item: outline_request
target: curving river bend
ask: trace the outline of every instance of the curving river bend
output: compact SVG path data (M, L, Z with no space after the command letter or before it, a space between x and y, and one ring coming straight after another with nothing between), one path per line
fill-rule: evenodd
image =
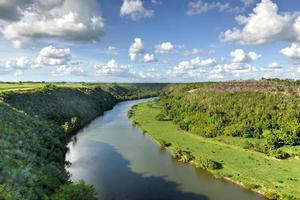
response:
M164 151L148 137L142 134L137 128L133 127L131 121L127 117L127 113L131 106L143 102L148 101L153 99L146 99L142 100L138 100L122 102L116 105L112 110L108 111L102 116L96 119L74 137L69 144L70 151L66 154L66 159L72 163L68 170L72 176L71 179L77 181L82 179L95 186L101 200L261 200L265 198L260 195L246 190L236 185L213 177L204 171L195 169L194 167L188 164L179 163L172 159L169 153Z

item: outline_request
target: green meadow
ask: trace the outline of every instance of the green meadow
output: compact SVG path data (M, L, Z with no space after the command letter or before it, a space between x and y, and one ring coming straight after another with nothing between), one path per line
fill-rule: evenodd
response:
M166 148L171 152L176 148L184 149L191 152L194 157L204 156L215 161L222 163L223 168L216 170L208 170L215 176L219 178L225 178L238 184L246 188L263 194L271 199L300 199L300 161L296 156L285 160L280 160L270 157L265 154L243 148L246 138L223 136L218 136L214 138L206 138L184 131L171 121L162 121L156 120L156 116L162 112L162 108L154 102L151 102L138 105L132 109L132 121L139 126L141 130L149 135L157 142L162 141L169 144ZM291 147L283 147L288 152L299 153L299 146ZM262 142L260 139L248 138L252 142Z

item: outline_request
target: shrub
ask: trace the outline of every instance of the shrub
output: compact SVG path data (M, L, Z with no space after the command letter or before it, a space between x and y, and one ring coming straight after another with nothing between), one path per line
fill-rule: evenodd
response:
M194 162L195 162L195 166L198 168L205 169L212 169L210 170L221 169L223 167L221 163L215 161L202 156L200 156L196 158Z
M194 159L194 158L190 151L179 149L181 148L176 148L172 150L172 157L176 159L181 162L186 163Z
M132 107L128 112L127 114L128 118L130 118L134 115L134 111Z
M94 186L86 184L82 181L78 182L80 183L72 184L66 184L61 186L57 192L53 194L50 198L50 200L97 200L97 194L95 189Z
M269 155L274 157L278 159L286 159L290 157L291 156L287 153L279 149L275 150L271 151L270 150Z
M171 143L169 143L162 139L159 139L158 142L160 145L160 146L164 148L167 147L171 146Z
M278 199L279 196L277 196L279 195L274 192L268 191L269 192L265 192L265 196L269 199L271 200L275 200Z
M164 121L165 117L165 115L161 113L157 114L159 115L156 115L155 119L158 121Z

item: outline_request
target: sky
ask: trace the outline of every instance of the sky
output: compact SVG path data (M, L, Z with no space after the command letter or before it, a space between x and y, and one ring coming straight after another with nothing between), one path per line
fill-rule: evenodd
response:
M240 80L267 78L300 79L300 1L294 0L143 0L0 0L0 81L46 81L95 82L186 82Z

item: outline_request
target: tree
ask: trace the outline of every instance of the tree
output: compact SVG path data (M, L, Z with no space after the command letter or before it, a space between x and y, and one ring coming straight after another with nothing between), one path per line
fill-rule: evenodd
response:
M50 200L97 200L97 194L95 189L94 186L90 185L87 184L82 181L78 182L80 183L66 184L61 186L57 192L50 197Z

